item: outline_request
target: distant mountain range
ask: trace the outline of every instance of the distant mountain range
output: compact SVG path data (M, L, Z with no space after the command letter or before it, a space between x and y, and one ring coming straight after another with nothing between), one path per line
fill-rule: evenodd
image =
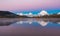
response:
M60 14L58 15L59 14L55 14L51 15L46 15L40 17L42 18L60 18Z
M23 15L30 17L28 16L33 16L31 17L36 16L43 16L48 15L52 15L54 14L49 14L47 11L43 10L42 11L36 14L34 14L31 12L23 14L25 13L17 13L18 15L25 16ZM56 13L53 13L59 15L60 13L60 12Z
M42 11L36 16L32 15L32 13L31 13L28 15L24 15L20 14L20 15L12 13L13 12L5 11L0 11L0 18L34 18L32 17L37 18L60 18L60 13L49 15L46 11Z

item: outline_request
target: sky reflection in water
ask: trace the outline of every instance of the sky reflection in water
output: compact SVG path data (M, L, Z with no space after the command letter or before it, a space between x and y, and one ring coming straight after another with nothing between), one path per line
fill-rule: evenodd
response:
M47 21L43 21L43 19L38 20L32 19L25 19L21 20L18 22L12 24L8 26L0 26L0 35L5 36L51 36L49 35L54 36L59 36L60 34L60 22L55 22Z

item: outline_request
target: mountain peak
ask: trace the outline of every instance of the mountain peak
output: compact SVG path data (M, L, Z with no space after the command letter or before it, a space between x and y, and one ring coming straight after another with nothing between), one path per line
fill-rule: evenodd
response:
M57 13L59 16L60 12Z
M41 16L48 15L50 15L46 12L48 11L43 10L39 13Z

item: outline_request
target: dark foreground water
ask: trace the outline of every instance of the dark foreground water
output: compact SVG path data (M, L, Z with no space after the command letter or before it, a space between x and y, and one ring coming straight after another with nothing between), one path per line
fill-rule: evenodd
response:
M0 20L0 24L4 23L2 24L4 25L0 26L0 36L60 36L60 21L57 20L59 19L55 20L57 19L48 20L35 18L26 18L24 19L19 19L17 22L16 18L13 22L12 20L14 19L11 19L7 21L7 19L4 20L6 22L2 22L3 20L1 18ZM7 26L7 24L8 24L8 25Z

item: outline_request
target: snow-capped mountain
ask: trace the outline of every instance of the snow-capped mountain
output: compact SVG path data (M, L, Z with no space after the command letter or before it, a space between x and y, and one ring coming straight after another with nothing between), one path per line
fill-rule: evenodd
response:
M40 16L49 15L47 12L48 11L42 10L41 12L35 15L32 13L31 12L27 14L19 13L17 14L23 16L24 15L30 17Z
M33 17L33 14L30 12L27 16L29 17Z
M23 13L17 13L17 15L19 15L23 16Z
M37 14L41 16L48 15L50 15L46 12L48 11L43 10L39 13Z
M18 13L17 12L18 15L23 16L25 15L26 16L29 14Z
M18 14L21 15L23 15L23 13Z
M59 13L56 14L60 15L60 11Z

